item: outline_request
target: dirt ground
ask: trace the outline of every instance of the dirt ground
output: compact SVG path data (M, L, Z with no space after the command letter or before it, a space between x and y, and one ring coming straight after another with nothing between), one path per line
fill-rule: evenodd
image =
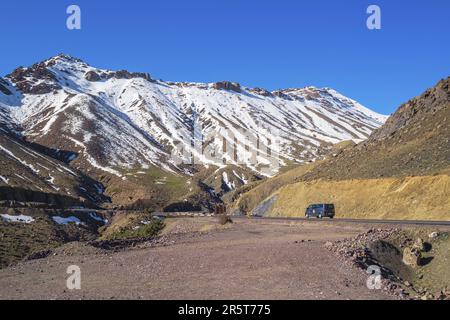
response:
M143 244L138 247L115 252L96 249L85 245L69 244L47 258L23 262L15 266L0 270L0 299L393 299L381 290L369 290L366 285L367 273L344 264L324 247L325 242L352 237L375 226L355 223L302 221L298 222L236 219L232 225L220 226L215 218L167 219L168 227L164 233L165 241L156 246ZM68 290L66 286L67 268L70 264L81 267L81 290Z

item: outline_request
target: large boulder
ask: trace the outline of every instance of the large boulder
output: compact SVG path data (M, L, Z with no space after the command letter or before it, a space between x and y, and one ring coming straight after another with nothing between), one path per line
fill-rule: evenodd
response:
M292 97L285 93L281 90L275 90L277 91L273 91L272 94L277 97L287 100L291 100L292 102L293 98Z
M439 233L435 231L436 232L432 232L427 236L431 239L436 239L439 235Z
M423 240L424 239L418 238L417 239L413 245L413 249L415 249L419 251L420 252L426 251L425 250L425 244Z
M272 96L272 93L266 90L267 89L259 88L254 88L250 89L250 91L256 94L267 97Z
M241 87L239 83L226 81L221 81L213 84L213 88L219 90L223 89L224 90L230 91L241 92Z
M88 71L85 75L85 79L91 82L94 82L101 81L101 78L99 74L98 74L94 71Z
M409 266L416 267L420 265L421 260L422 256L421 251L417 250L416 248L412 248L406 247L403 252L403 263Z

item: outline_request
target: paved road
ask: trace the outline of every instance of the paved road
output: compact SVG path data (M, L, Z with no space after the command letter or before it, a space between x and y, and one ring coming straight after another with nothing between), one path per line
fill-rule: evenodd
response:
M366 219L360 219L338 218L331 219L327 218L321 219L314 218L288 217L261 217L253 216L252 219L262 220L281 221L307 221L320 223L322 222L345 223L376 224L404 225L427 226L450 226L450 221L443 221L421 220L388 220ZM186 213L180 217L204 217L207 215L196 213L194 214ZM248 219L248 217L244 216L233 216L233 219Z
M315 218L291 217L263 217L253 216L252 219L277 221L275 220L286 221L307 221L320 223L321 222L349 223L370 224L379 224L402 225L412 225L435 226L450 226L450 221L443 221L421 220L391 220L369 219L336 218L332 219L327 218L319 219ZM173 216L182 217L204 217L207 215L204 213L195 212L191 213L177 213ZM248 219L248 216L233 216L232 219ZM157 215L166 216L170 216L173 214L163 213L159 213ZM208 216L212 216L209 213Z
M418 225L441 226L450 226L450 221L433 221L421 220L423 221L417 220L388 220L366 219L355 219L345 218L323 219L312 218L308 219L306 218L284 217L252 217L258 219L283 220L281 221L307 221L318 222L318 223L326 221L329 222L334 222L357 223L362 223L385 224L412 225Z
M411 225L434 226L450 226L450 221L443 221L421 220L391 220L369 219L336 218L332 219L324 218L324 219L296 217L263 217L253 216L252 219L264 219L286 221L308 221L320 223L321 222L334 222L369 224L379 224L402 225ZM209 217L213 214L202 212L188 212L168 213L159 212L153 214L158 216L175 217ZM106 210L82 209L73 209L73 211L82 212L101 212ZM248 219L248 216L233 216L233 219Z

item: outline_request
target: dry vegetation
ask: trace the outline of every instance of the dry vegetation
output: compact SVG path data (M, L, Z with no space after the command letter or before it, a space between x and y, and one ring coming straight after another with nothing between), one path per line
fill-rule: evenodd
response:
M152 217L151 213L148 211L137 211L135 212L117 212L112 218L111 223L99 230L101 235L99 239L102 240L111 240L126 239L152 237L158 235L165 226L163 221Z
M450 220L450 177L446 175L439 176L375 179L332 181L325 181L321 180L309 182L301 182L283 187L277 194L277 198L272 209L271 215L288 216L303 216L307 206L312 203L334 203L336 208L336 218L344 218L402 219L433 220Z

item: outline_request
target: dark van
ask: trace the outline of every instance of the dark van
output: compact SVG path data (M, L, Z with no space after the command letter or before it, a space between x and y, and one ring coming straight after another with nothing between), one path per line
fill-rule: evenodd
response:
M333 218L335 214L335 209L334 204L314 204L307 207L305 214L306 219L307 218L314 217L321 218L326 217Z

